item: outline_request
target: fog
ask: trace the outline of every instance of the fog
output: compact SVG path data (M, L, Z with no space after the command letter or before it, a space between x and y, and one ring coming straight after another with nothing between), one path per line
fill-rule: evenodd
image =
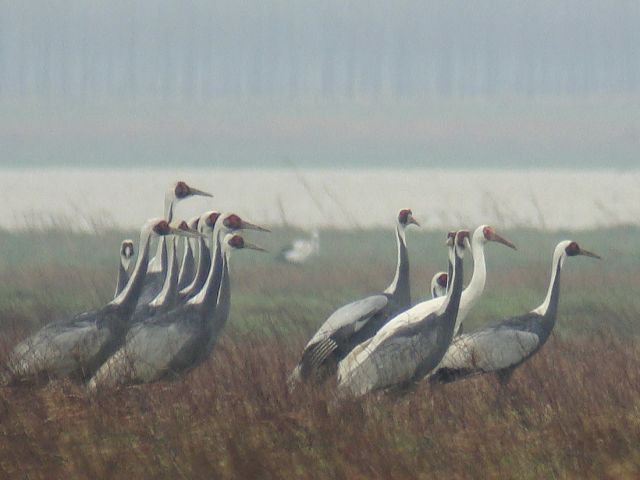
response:
M563 1L499 0L489 2L432 0L299 2L295 0L263 1L108 0L98 1L65 0L47 1L0 2L0 108L0 162L5 165L170 163L251 165L258 161L280 165L288 161L302 165L365 164L418 165L467 164L518 165L633 165L639 142L638 96L640 85L640 3L632 1L567 0ZM558 141L552 134L565 126L569 134ZM525 125L525 130L514 135L510 125Z

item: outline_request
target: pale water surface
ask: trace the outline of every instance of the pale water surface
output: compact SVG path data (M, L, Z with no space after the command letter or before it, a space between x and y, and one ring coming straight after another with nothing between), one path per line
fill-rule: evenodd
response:
M208 209L236 212L249 219L273 226L285 223L308 229L314 227L365 228L391 225L398 208L410 207L423 226L430 229L444 229L488 223L504 227L523 226L538 228L575 230L640 223L640 172L590 171L453 170L335 169L326 170L258 169L70 169L1 169L2 187L0 194L0 226L4 228L46 227L50 223L71 220L75 229L91 229L98 226L138 227L147 217L162 216L164 192L169 184L179 179L215 194L213 199L196 198L182 202L177 209L178 217L188 218Z

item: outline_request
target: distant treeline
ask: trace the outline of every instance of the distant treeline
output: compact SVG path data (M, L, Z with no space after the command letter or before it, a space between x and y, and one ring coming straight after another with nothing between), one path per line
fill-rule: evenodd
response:
M640 2L629 0L399 0L334 0L312 1L288 0L54 0L50 1L24 0L0 2L0 97L131 98L149 97L194 99L243 96L298 98L359 98L525 94L552 94L632 93L640 91Z

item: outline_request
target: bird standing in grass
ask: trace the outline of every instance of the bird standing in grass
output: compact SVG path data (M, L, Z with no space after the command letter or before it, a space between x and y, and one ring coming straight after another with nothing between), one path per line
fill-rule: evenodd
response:
M401 209L398 215L395 229L397 244L397 262L395 275L389 287L380 294L370 296L344 306L337 310L327 319L305 347L300 361L291 375L290 381L322 380L335 372L338 363L358 344L372 337L394 315L409 308L411 304L408 251L406 244L406 228L410 225L420 225L414 218L410 209Z
M351 396L360 396L374 391L393 388L405 388L416 382L438 365L452 340L462 294L463 264L464 252L468 245L468 231L460 231L455 235L452 261L453 271L451 285L443 302L438 302L439 306L435 311L432 309L433 301L423 302L391 319L370 341L358 346L345 358L340 362L338 370L338 388L341 393Z
M560 289L560 274L566 258L580 255L595 258L601 257L581 248L576 242L567 240L559 243L554 250L550 283L547 294L542 304L527 314L506 319L479 330L461 335L456 338L447 352L439 368L429 379L433 382L448 382L474 375L491 372L495 372L502 383L507 383L514 369L533 356L546 342L554 327L557 317Z

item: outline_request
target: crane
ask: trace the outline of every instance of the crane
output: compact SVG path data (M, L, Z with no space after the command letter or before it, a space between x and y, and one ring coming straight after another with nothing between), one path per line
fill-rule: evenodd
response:
M98 371L87 385L91 391L101 387L152 382L168 377L174 376L195 366L208 357L226 321L230 301L229 260L232 251L240 249L250 249L264 251L262 248L245 241L242 236L229 232L223 221L214 228L214 248L213 261L203 288L198 294L186 303L162 315L155 317L152 321L139 324L130 330L123 347L114 354ZM228 219L230 215L224 215L223 219Z
M337 364L357 345L370 338L394 315L408 308L411 303L408 253L406 243L406 229L410 224L418 225L410 209L401 209L396 219L397 263L394 277L388 288L383 292L348 304L338 309L329 317L306 345L299 362L290 377L290 384L296 381L306 381L312 378L317 381L322 380L335 372Z
M135 251L133 241L128 239L122 241L120 249L120 260L115 293L114 298L124 289L129 279L129 273L131 261Z
M134 310L147 269L151 239L171 234L186 235L190 234L171 227L167 221L162 219L153 219L146 222L141 231L140 238L140 249L134 270L126 286L116 298L100 309L82 313L65 321L50 323L17 345L10 355L8 366L13 381L33 378L41 375L66 376L84 378L90 376L109 356L120 344L128 328L130 318Z
M474 375L495 371L502 384L507 383L516 368L534 355L546 342L554 327L557 315L560 289L560 274L566 258L580 255L599 259L599 256L580 247L575 241L566 240L558 243L554 250L550 282L546 296L542 304L530 312L523 315L506 319L476 331L463 334L456 338L447 352L439 368L429 379L433 382L448 382Z
M452 340L462 294L464 252L468 244L469 231L459 231L453 240L454 244L452 257L453 270L451 286L437 310L433 311L425 306L428 302L421 303L398 315L392 319L368 342L358 346L345 358L340 362L338 369L338 389L340 393L352 396L360 396L370 392L383 389L404 387L418 380L438 365Z

